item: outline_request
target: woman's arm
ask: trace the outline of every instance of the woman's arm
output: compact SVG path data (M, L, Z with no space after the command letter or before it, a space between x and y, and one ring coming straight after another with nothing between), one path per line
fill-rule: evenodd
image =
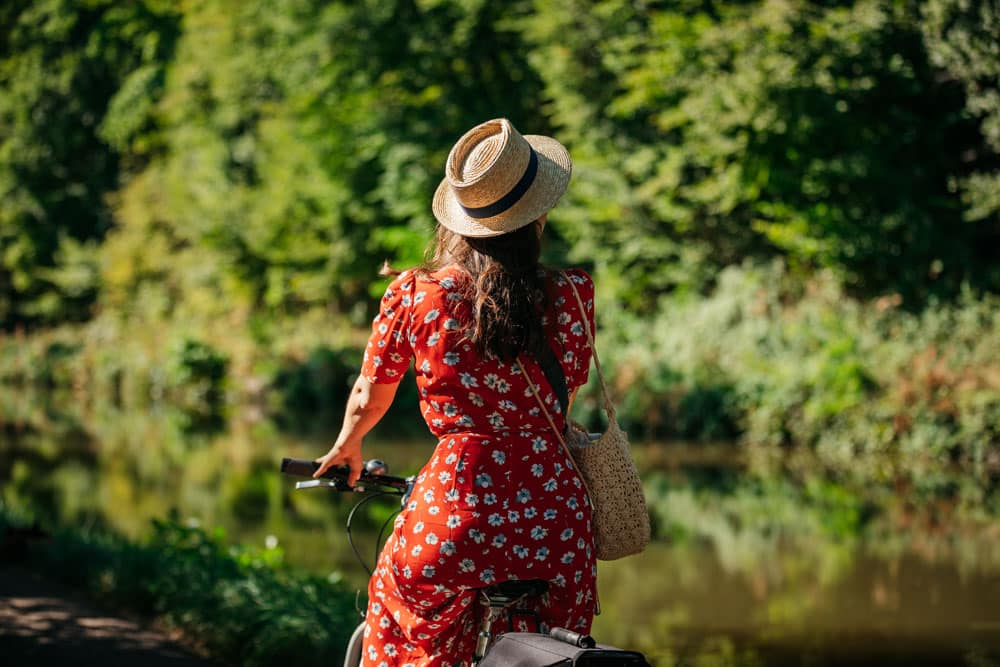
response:
M361 452L363 438L380 419L391 405L400 383L376 384L360 375L350 394L345 411L344 421L339 435L328 453L315 460L321 464L313 476L318 477L333 465L347 465L350 469L348 483L353 487L360 476L363 463Z

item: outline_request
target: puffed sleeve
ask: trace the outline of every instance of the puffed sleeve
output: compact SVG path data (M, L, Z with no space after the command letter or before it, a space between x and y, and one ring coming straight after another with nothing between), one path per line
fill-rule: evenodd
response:
M413 354L407 330L409 325L414 283L415 278L411 271L403 271L387 288L380 302L379 312L375 317L372 324L372 331L364 353L361 375L376 384L388 384L397 383L401 380L409 365Z
M562 361L569 391L586 384L591 363L592 351L585 326L589 326L592 334L596 338L594 307L594 284L587 272L581 269L567 270L564 275L568 280L562 280L559 286L560 296L565 298L559 319L560 329L560 338L563 345L563 356ZM569 283L576 289L583 304L583 313Z

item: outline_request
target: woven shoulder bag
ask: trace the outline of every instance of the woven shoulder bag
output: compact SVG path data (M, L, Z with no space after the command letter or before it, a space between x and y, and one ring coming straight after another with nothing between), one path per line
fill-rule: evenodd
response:
M534 395L557 437L582 477L592 508L592 520L597 556L599 560L614 560L641 552L650 542L650 522L639 474L631 455L627 434L621 429L617 421L615 408L609 397L592 333L583 303L572 280L567 276L577 301L590 345L601 388L603 404L608 420L608 429L595 440L566 418L569 432L565 435L559 431L533 383L528 381ZM517 363L522 373L528 378L518 358Z

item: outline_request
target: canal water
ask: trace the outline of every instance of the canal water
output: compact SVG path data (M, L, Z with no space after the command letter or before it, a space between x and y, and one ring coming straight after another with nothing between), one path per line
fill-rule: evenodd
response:
M641 649L659 666L870 665L1000 665L1000 499L998 471L907 467L891 461L858 461L850 471L830 469L808 458L732 446L683 443L635 443L635 453L645 481L657 539L643 555L600 565L599 586L602 610L593 631L599 641ZM331 435L291 435L249 410L222 423L203 423L175 410L75 410L71 404L55 407L6 393L0 401L0 500L61 523L96 526L141 538L153 520L174 513L184 521L225 530L228 541L281 550L286 562L363 585L365 574L348 547L343 522L357 497L320 490L293 491L294 481L277 474L281 456L313 458L327 450ZM376 433L366 441L365 457L385 459L395 474L415 473L433 450L432 440L393 441ZM354 528L362 553L372 562L377 532L397 507L390 500L367 503Z

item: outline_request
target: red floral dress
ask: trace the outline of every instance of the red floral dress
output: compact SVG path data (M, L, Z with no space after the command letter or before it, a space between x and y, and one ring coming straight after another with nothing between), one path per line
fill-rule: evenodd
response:
M362 374L375 383L398 383L413 359L423 417L439 442L429 462L421 469L409 502L396 519L393 532L382 551L370 584L362 665L407 667L470 664L482 609L476 589L510 579L543 579L550 582L550 591L540 599L538 611L543 631L554 625L588 633L594 612L596 567L588 503L580 481L517 365L480 357L463 335L461 323L468 320L469 308L458 289L463 273L450 267L423 277L405 271L387 288L365 353ZM593 283L583 270L572 270L548 277L552 305L545 325L571 391L586 382L591 354L583 322L585 316L593 328ZM565 422L558 402L540 367L525 354L521 362L559 428ZM566 278L573 280L588 311L582 314Z

